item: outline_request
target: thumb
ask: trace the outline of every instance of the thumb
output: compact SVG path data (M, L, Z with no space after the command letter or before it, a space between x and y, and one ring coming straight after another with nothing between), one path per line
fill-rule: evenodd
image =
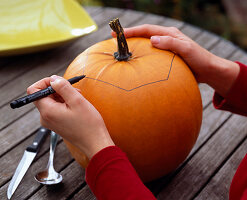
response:
M56 93L62 97L66 104L73 106L73 99L74 99L79 96L81 96L79 92L65 79L59 76L53 75L52 77L51 75L50 82L51 86L56 92Z
M182 56L183 52L184 49L186 45L185 46L185 41L181 40L178 39L170 36L152 36L151 38L151 42L153 46L160 49L174 51Z

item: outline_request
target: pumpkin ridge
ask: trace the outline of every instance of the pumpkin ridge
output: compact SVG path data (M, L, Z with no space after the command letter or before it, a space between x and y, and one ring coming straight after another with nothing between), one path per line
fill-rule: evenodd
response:
M98 80L99 76L104 72L104 70L110 66L114 65L117 61L110 63L104 66L98 73L95 79L96 80Z
M130 92L139 88L149 85L160 82L167 81L169 78L171 72L173 61L176 55L175 52L172 58L169 71L168 76L164 79L162 79L160 80L147 83L137 86L131 89L126 89L121 87L105 81L95 78L87 76L84 79L86 78L89 79L101 82L112 86L125 91L128 92ZM110 63L113 64L115 63Z
M113 54L109 52L91 52L89 55L97 54L102 55L111 56L112 58Z
M112 60L113 62L109 64L115 64L117 61L110 59L103 59L100 61L105 61ZM88 66L89 65L85 64L82 69L83 69L83 75L85 71L85 70ZM98 64L98 61L94 61L96 62L90 63L90 66L94 66L94 65Z

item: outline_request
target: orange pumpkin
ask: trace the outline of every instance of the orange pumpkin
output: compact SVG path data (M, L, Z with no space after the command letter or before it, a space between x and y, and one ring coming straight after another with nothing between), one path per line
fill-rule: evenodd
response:
M81 89L82 93L96 108L102 116L113 140L127 155L130 161L144 182L153 180L166 174L177 168L185 159L191 150L198 136L202 119L202 107L201 98L197 83L192 73L189 68L181 58L173 52L157 49L152 46L149 39L143 38L129 38L126 43L121 26L117 20L112 20L110 26L117 32L118 48L118 52L114 54L116 50L116 39L110 39L96 44L92 46L79 55L70 65L63 76L68 79L78 75L85 74L86 78L73 86ZM69 150L76 160L84 167L88 165L88 160L85 155L69 142L65 141Z

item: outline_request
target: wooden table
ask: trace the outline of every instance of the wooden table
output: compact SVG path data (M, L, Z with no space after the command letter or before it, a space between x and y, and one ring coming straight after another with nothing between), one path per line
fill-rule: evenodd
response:
M55 74L62 75L69 64L79 53L95 43L111 37L108 23L111 18L119 17L124 28L145 23L176 27L201 45L215 54L231 60L238 60L247 63L247 54L236 46L229 42L213 34L201 29L176 20L150 14L128 10L94 7L86 7L86 9L99 26L98 31L84 37L71 44L55 49L40 53L16 57L0 58L0 163L0 199L7 199L6 193L9 182L23 154L24 150L33 140L35 131L40 127L39 114L32 104L13 111L9 105L9 101L24 95L27 87L41 78ZM236 169L247 150L247 122L246 118L226 112L215 110L212 104L213 90L204 84L199 84L203 101L203 122L198 140L186 161L171 175L152 182L147 185L158 199L172 199L176 200L183 199L227 199L230 184ZM42 186L34 180L34 175L40 170L45 168L48 160L49 140L47 139L15 193L12 199L60 199L96 199L83 179L85 173L70 155L61 139L56 149L55 168L62 174L64 179L62 184L50 187Z

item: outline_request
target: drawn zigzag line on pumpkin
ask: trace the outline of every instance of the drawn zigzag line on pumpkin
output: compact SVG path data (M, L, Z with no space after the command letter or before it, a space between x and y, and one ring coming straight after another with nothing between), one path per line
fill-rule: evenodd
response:
M140 85L134 88L130 89L125 89L121 87L105 81L98 79L86 76L85 78L101 82L112 86L125 91L128 92L132 91L139 88L149 85L160 82L167 81L169 78L173 64L173 61L176 55L175 52L172 58L169 71L167 77L164 79L160 79L162 80L155 81ZM83 70L84 72L84 69Z

